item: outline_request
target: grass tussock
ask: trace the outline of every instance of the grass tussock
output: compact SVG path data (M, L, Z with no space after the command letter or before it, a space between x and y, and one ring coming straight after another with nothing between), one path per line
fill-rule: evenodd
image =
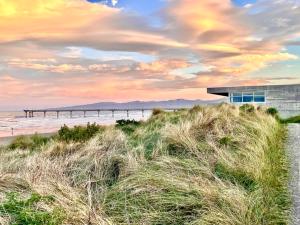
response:
M74 130L64 128L63 138L56 137L39 146L39 151L32 151L32 147L18 146L0 151L0 224L20 224L18 220L31 221L27 224L48 224L42 222L47 218L53 224L89 224L94 225L99 224L168 224L213 225L217 224L228 225L278 225L289 224L290 200L288 189L288 166L283 144L286 129L271 115L262 110L258 110L250 106L239 108L229 105L223 104L215 107L195 107L189 110L182 110L171 112L156 110L147 122L119 121L115 127L90 127L87 135L82 135L83 139L78 139Z
M42 208L42 203L46 202L51 203L54 199L50 196L40 196L39 194L33 193L29 198L25 199L20 199L19 194L11 192L7 194L6 199L0 206L0 213L5 216L10 217L11 222L15 225L30 225L34 224L39 225L55 225L60 223L64 219L63 212L58 209L54 209L52 212L48 212Z

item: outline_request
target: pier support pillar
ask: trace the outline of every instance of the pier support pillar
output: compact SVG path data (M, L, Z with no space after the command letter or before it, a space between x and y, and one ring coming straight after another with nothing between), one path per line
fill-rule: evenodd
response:
M70 111L70 118L74 117L73 116L73 111Z
M57 111L57 120L59 117L59 111Z
M127 110L127 118L129 118L129 110Z
M44 111L44 119L46 116L46 111Z
M98 117L100 117L100 111L98 109L97 114L98 112Z
M25 118L28 118L28 114L26 110L25 113Z
M142 116L144 119L144 109L142 109Z
M114 110L112 110L112 116L114 119Z
M86 111L84 111L84 119L86 116Z

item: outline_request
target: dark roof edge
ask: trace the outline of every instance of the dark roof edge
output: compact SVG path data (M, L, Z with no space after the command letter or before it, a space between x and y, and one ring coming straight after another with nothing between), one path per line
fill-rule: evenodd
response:
M224 89L239 88L256 88L271 87L279 87L283 86L281 87L292 86L300 86L300 84L281 84L279 85L258 85L254 86L256 85L248 86L231 86L215 87L209 87L206 89Z

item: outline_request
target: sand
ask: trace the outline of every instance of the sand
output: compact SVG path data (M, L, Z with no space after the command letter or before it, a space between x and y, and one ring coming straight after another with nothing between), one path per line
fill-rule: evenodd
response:
M9 137L0 137L0 146L10 145L9 144L18 136L13 136Z

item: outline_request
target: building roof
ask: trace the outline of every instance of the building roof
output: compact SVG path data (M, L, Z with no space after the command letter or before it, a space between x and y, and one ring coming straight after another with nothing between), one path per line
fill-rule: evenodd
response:
M214 94L224 96L229 96L229 93L233 91L259 91L272 90L277 89L275 90L282 89L292 89L297 88L295 89L300 89L300 84L288 84L284 85L269 85L251 86L242 86L224 87L215 87L207 88L207 93L212 94Z

